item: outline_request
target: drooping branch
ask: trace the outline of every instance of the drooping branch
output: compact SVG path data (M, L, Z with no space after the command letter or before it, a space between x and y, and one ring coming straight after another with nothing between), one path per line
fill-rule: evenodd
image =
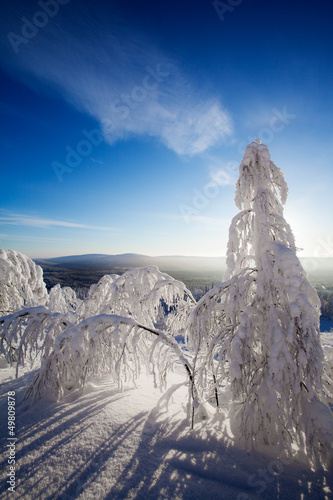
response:
M58 399L62 397L68 389L83 389L88 375L109 372L118 380L128 377L134 381L139 372L141 365L146 365L151 359L149 355L151 350L150 334L158 338L160 346L166 346L168 350L166 364L181 363L186 371L192 390L192 406L195 407L195 401L197 394L194 382L193 367L176 341L170 334L141 324L132 318L103 314L85 320L60 334L56 340L53 352L42 363L41 369L34 379L26 394L26 398L38 398L47 392L48 395ZM129 346L131 353L124 359L124 345ZM156 368L162 372L161 357Z
M54 347L55 340L59 334L74 325L64 315L53 311L43 306L28 308L0 318L0 352L4 354L8 363L12 366L15 361L16 365L16 376L18 376L19 367L24 365L25 360L29 358L31 362L39 355L42 357L47 357Z

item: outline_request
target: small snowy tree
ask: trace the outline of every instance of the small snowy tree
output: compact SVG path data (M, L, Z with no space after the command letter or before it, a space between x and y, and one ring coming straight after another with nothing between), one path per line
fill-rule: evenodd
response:
M34 263L31 259L17 251L0 249L0 316L12 313L26 307L32 307L46 304L48 296L45 284L43 280L43 273L41 268Z
M148 266L143 268L130 269L120 276L115 274L102 277L97 284L91 286L87 298L83 301L78 309L77 316L80 320L99 314L114 314L126 317L131 317L149 327L159 327L163 329L169 329L175 335L184 329L186 314L182 315L182 312L187 311L196 303L191 293L183 283L162 272L155 266ZM161 312L163 308L167 310L161 318Z
M332 420L329 409L317 397L322 394L323 354L319 337L320 302L315 290L310 284L297 256L293 234L283 215L283 208L288 192L283 173L270 159L268 147L261 144L259 140L250 144L245 151L236 188L235 203L241 211L233 220L230 227L227 260L226 282L217 286L201 299L191 315L192 343L199 354L197 375L201 378L200 387L218 389L228 378L241 433L245 439L246 447L253 447L260 439L268 445L278 445L281 451L291 451L294 443L306 451L311 460L326 459L332 437ZM316 421L312 416L317 412L326 417Z
M149 372L153 372L156 386L164 389L167 375L177 362L182 364L190 381L192 381L192 371L191 363L185 356L175 339L168 333L142 325L133 319L114 315L101 314L89 318L63 331L56 339L53 351L48 357L43 360L41 367L28 390L26 397L38 398L47 393L49 397L60 399L68 390L82 389L89 375L109 373L121 388L128 381L135 383L143 367ZM190 398L195 402L197 397L192 383L190 387Z
M18 376L18 371L20 366L24 366L27 360L32 365L36 360L40 361L51 353L54 347L55 339L65 330L73 326L73 324L68 318L68 313L64 314L52 311L44 306L27 308L12 314L0 318L0 353L4 354L9 365L16 364L16 376Z

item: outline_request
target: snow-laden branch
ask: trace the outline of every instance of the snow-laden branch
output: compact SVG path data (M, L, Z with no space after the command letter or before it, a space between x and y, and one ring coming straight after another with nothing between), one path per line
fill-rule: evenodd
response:
M18 376L18 370L20 366L24 366L25 361L28 360L32 363L38 356L46 358L53 349L55 340L60 333L72 326L66 315L52 311L44 306L39 306L32 308L27 308L12 314L0 318L0 352L4 354L8 363L12 365L14 361L16 364L16 376Z
M154 368L162 375L159 380L159 385L162 389L165 384L165 375L175 363L181 363L192 384L193 378L193 369L190 362L173 337L165 332L140 324L132 318L127 318L115 315L101 314L85 320L65 331L57 337L53 351L42 363L41 369L34 379L25 397L38 398L46 394L56 399L61 398L68 389L82 389L85 385L87 376L93 374L110 373L120 386L127 381L135 382L143 366L150 370L150 363L154 363ZM151 356L152 346L152 335L158 337L159 343L156 356ZM167 364L168 370L164 370Z

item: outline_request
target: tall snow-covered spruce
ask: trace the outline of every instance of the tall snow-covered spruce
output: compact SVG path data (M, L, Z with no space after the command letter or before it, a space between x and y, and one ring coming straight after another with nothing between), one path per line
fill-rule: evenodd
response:
M192 326L200 330L201 365L199 372L204 379L211 380L216 389L228 377L240 430L247 447L255 446L260 440L270 446L277 445L281 451L292 453L293 443L304 450L312 462L325 461L330 449L332 436L332 419L329 408L319 399L322 393L323 355L319 337L320 302L315 290L310 284L297 256L294 238L290 227L284 219L282 206L286 201L288 191L283 172L271 161L268 147L258 140L251 143L246 149L239 170L235 200L236 205L241 211L232 221L230 228L225 283L218 285L201 300L192 314Z

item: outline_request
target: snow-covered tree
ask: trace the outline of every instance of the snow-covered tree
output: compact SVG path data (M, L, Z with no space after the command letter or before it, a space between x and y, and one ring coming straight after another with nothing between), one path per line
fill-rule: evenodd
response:
M259 439L269 445L278 445L281 450L292 452L293 443L305 449L310 459L324 459L329 450L333 432L330 410L317 396L322 394L323 354L319 337L320 302L315 290L310 284L297 256L294 238L291 229L283 217L283 205L286 200L288 191L283 172L271 161L268 148L257 140L246 148L239 170L239 177L236 187L235 203L241 211L231 222L227 255L226 282L216 286L201 299L191 315L192 344L199 353L197 375L201 380L200 387L214 389L218 401L218 388L228 380L241 433L248 448L255 446ZM317 410L326 417L317 421L312 417Z
M176 335L185 325L183 318L182 311L190 309L195 303L193 296L183 283L162 272L155 265L142 268L130 269L120 276L115 274L102 277L98 283L91 286L87 297L80 305L77 315L80 320L99 314L114 314L133 318L149 327L158 326L163 329L173 327L172 331Z
M109 372L121 387L126 380L135 381L141 369L145 367L154 374L156 384L163 388L167 374L175 363L182 363L188 378L192 381L192 370L190 362L185 357L172 334L183 332L189 310L196 304L191 294L182 283L161 272L154 266L129 270L122 275L106 275L97 284L92 285L85 300L78 300L75 293L70 287L62 288L58 285L51 289L46 307L31 307L6 316L0 319L1 352L5 354L8 362L13 363L12 349L15 348L17 370L27 359L31 362L38 358L41 362L41 367L28 392L32 397L39 397L46 393L57 398L61 397L68 389L79 389L83 387L88 375ZM194 384L190 384L190 398L194 405L197 395Z
M50 289L48 296L47 307L52 311L67 315L72 322L76 322L76 314L78 310L82 305L82 300L78 298L75 291L70 287L61 287L59 283Z
M45 284L43 280L43 273L41 268L34 263L31 259L17 251L0 249L0 315L4 315L12 313L25 307L31 307L46 304L48 296Z
M22 309L10 315L0 318L0 353L4 354L9 365L16 364L16 376L18 376L19 367L25 365L27 361L32 365L36 360L40 361L51 353L54 347L55 340L63 331L72 327L73 323L68 318L68 313L64 314L52 311L44 306Z
M121 388L127 382L135 383L143 368L153 373L156 385L164 389L167 375L176 363L181 363L188 378L192 380L192 369L190 361L186 358L177 342L169 333L142 325L132 318L126 318L115 315L101 314L89 318L63 331L56 339L53 351L42 363L41 368L35 377L27 392L27 397L39 398L45 394L56 399L61 398L68 390L82 389L89 375L109 373ZM194 392L194 387L190 386L191 398L195 404L197 398Z

